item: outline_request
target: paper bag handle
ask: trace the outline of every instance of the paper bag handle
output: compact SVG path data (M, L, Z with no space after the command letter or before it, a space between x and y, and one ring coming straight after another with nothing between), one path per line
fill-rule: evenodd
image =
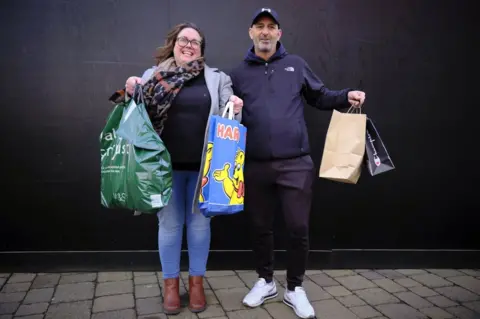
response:
M362 109L361 105L360 107L354 107L352 104L349 109L348 109L346 113L358 114L356 113L360 114L362 113Z
M234 106L233 102L229 101L226 105L222 115L222 116L224 119L227 112L228 110L228 118L229 120L233 120L234 118Z

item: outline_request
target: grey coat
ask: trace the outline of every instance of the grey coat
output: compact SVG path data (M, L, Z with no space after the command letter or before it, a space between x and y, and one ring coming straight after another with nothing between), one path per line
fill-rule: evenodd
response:
M216 68L209 67L208 65L205 65L204 70L206 84L210 94L211 100L211 104L209 118L205 130L203 150L200 169L192 205L192 213L199 213L198 203L199 201L200 189L205 162L205 153L207 148L208 138L207 129L210 124L211 115L222 115L226 105L231 95L233 95L232 82L229 76ZM156 68L155 66L146 70L142 76L144 82L150 78ZM235 116L235 119L241 123L241 112Z

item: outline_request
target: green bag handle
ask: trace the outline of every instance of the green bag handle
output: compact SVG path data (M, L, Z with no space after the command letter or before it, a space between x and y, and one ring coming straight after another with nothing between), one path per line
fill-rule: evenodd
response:
M142 92L142 87L140 84L136 84L132 98L132 102L130 103L125 115L123 119L123 122L125 122L131 114L132 112L138 105L135 100L135 98L137 95L137 93L140 98L140 104L145 104L144 99L143 90Z
M142 85L141 85L137 83L135 86L134 94L133 97L134 97L138 94L140 98L140 102L141 104L145 104L144 99L143 91L142 89Z

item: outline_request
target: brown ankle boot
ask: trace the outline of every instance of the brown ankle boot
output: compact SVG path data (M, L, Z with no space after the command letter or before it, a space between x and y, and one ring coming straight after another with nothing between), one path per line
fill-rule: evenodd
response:
M179 288L179 278L164 279L164 299L163 306L165 314L173 315L179 313L181 305L180 303Z
M191 312L196 313L204 311L206 308L206 299L203 284L203 276L189 276L189 308Z

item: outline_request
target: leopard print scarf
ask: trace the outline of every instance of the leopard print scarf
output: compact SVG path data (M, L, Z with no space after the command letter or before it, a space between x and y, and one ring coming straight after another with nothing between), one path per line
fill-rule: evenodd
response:
M142 87L144 101L148 114L157 133L161 136L168 112L174 99L185 83L200 74L203 69L205 64L203 58L199 58L181 66L177 66L173 57L159 64L150 79Z

